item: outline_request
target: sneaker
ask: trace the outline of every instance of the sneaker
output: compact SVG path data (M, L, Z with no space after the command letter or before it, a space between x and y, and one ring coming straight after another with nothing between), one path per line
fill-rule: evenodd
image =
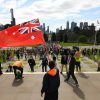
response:
M74 85L78 86L76 87L79 87L79 84L78 83Z
M63 81L68 83L68 80L66 79Z

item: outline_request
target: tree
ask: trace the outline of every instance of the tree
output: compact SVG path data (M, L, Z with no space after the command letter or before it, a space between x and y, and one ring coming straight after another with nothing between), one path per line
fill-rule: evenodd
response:
M97 43L100 44L100 28L97 32L96 39Z
M48 42L48 38L47 34L44 33L43 36L44 34L44 39L47 43Z
M6 29L12 26L11 24L5 24L4 27L4 29Z
M86 36L83 35L79 37L79 42L86 43L88 39Z
M65 43L68 42L68 38L66 33L65 32L63 39L65 40L63 40Z
M53 33L52 32L51 41L56 42L56 35L57 34Z
M80 33L80 28L79 27L75 27L74 29L74 33L79 35Z

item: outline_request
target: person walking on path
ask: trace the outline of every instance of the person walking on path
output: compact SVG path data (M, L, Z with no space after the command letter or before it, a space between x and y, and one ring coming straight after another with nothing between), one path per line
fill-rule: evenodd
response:
M44 100L58 100L58 89L60 85L60 83L59 70L55 68L54 69L55 65L54 61L50 61L49 64L49 66L50 70L45 74L43 78L43 82L41 91L41 95L42 97L45 92Z
M0 62L0 75L4 74L2 72L1 61Z
M31 72L34 72L34 66L36 65L35 61L31 55L30 59L28 59L29 67L30 65Z
M71 75L74 80L76 85L79 86L78 83L78 82L74 74L75 64L76 61L75 60L74 53L72 51L70 60L69 65L69 71L67 75L67 78L63 81L67 81L67 83L70 77Z
M98 66L97 71L98 73L100 70L100 59L98 62Z

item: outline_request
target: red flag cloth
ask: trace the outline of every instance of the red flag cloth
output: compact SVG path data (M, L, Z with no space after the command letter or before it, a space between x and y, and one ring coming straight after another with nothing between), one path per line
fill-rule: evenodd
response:
M39 44L45 44L44 37L43 39L43 34L40 26L39 19L35 19L15 26L8 28L2 31L0 31L0 47L4 47L19 46L29 46Z

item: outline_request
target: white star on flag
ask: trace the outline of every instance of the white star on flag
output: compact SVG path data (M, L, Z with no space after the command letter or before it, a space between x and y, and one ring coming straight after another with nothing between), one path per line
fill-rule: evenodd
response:
M5 31L5 35L6 34L9 32Z
M33 36L31 36L31 38L33 41L35 37Z
M12 34L15 35L15 32Z

